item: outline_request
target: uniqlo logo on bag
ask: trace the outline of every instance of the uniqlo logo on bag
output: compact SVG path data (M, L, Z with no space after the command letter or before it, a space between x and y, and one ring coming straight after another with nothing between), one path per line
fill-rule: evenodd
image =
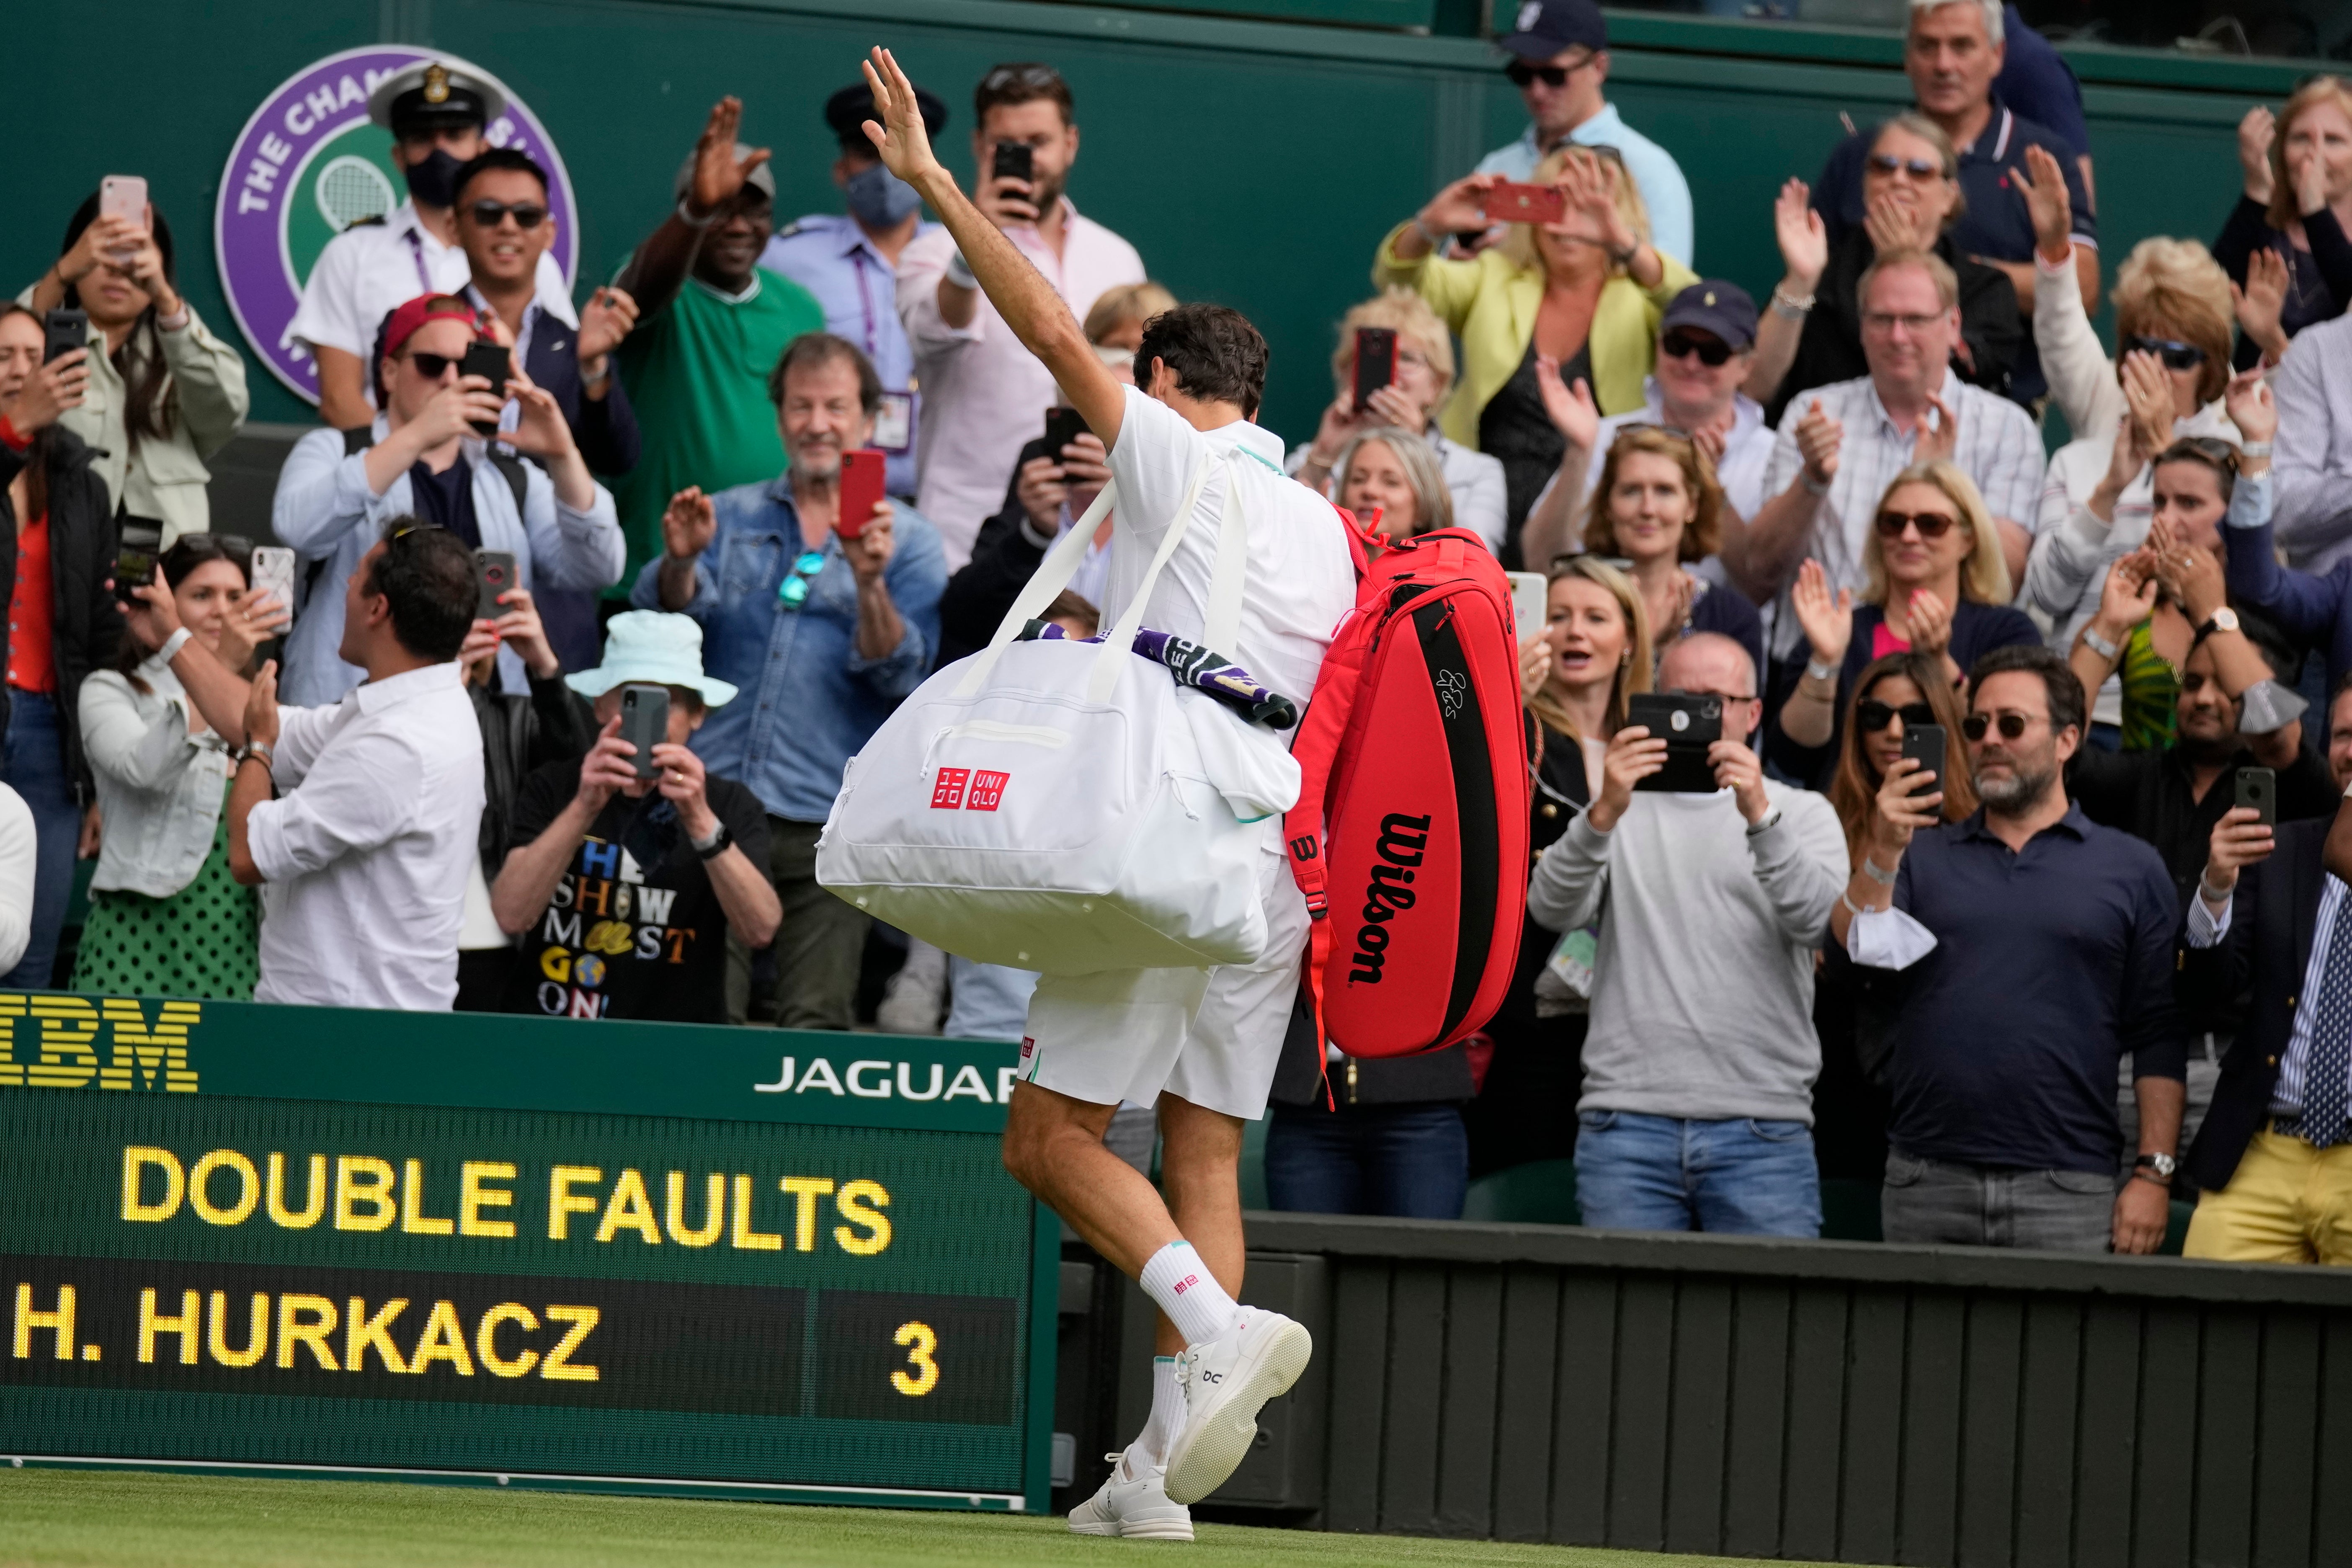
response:
M943 767L938 771L931 805L934 809L958 809L962 805L967 784L972 774L970 769Z
M1010 776L1008 772L983 770L972 773L965 808L975 811L994 811L998 808Z

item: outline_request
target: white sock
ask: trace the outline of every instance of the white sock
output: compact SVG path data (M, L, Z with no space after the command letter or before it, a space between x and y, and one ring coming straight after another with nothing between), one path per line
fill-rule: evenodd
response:
M1158 1355L1153 1360L1151 1408L1143 1430L1130 1449L1153 1465L1163 1468L1169 1443L1182 1423L1186 1413L1184 1395L1177 1374L1177 1357Z
M1188 1345L1210 1341L1223 1333L1237 1315L1238 1306L1223 1289L1189 1243L1181 1239L1164 1246L1147 1261L1139 1279L1142 1288L1181 1333Z

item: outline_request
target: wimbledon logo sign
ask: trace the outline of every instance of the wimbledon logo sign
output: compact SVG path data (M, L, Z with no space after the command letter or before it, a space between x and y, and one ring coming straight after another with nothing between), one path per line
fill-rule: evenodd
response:
M416 62L446 57L408 47L379 46L349 50L322 58L287 79L256 110L236 140L222 177L215 213L215 241L220 275L231 309L252 348L288 387L314 404L319 397L315 367L307 351L288 335L304 283L327 243L357 221L389 215L406 196L391 156L392 136L368 121L367 96L384 78ZM578 242L575 202L567 172L545 128L521 102L510 100L506 111L486 130L489 144L524 150L550 172L555 185L549 196L555 234L553 253L568 281L575 275Z

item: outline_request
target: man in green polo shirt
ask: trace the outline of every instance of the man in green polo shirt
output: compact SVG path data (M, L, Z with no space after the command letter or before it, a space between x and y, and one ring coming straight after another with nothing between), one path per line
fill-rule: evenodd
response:
M620 370L643 431L643 456L616 492L628 552L625 584L645 562L661 554L660 520L671 496L690 485L709 492L773 477L787 466L766 382L786 346L797 336L825 328L824 310L806 289L756 265L772 234L774 181L768 152L735 141L742 105L731 96L717 104L675 184L676 209L635 249L619 282L638 302L641 322L618 353Z

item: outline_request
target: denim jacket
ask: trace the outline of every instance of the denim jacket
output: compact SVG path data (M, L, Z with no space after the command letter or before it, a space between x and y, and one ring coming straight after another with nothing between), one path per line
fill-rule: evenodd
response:
M167 663L151 656L135 672L149 689L142 693L123 675L110 668L93 672L81 689L79 716L86 754L94 776L103 824L100 859L91 884L93 890L122 890L167 899L192 882L212 848L230 770L223 741L208 729L191 735L188 723L189 699Z
M798 610L783 605L779 593L805 549L788 473L775 480L736 487L713 497L717 533L697 565L694 597L682 610L703 626L705 672L740 687L734 700L714 709L690 744L712 773L736 779L755 792L771 816L812 825L826 821L849 760L930 671L940 635L939 603L947 577L942 544L932 524L903 501L892 503L894 551L883 579L905 628L898 647L878 659L862 659L856 650L857 595L854 574L833 534L824 538L822 565ZM635 607L659 608L658 558L644 565L632 589Z

